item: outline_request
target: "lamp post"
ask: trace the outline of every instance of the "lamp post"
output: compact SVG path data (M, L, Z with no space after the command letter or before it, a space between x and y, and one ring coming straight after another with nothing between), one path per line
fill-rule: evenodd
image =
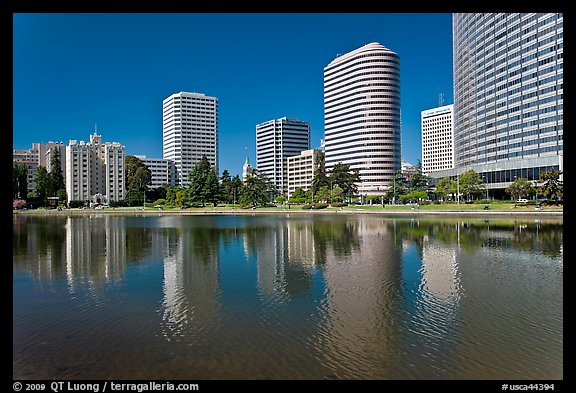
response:
M460 197L459 196L460 192L459 191L459 174L457 174L457 204L459 204Z
M145 209L145 188L144 190L143 193L144 191L143 197L144 195L143 200L143 209Z
M488 191L488 184L486 180L486 176L484 174L482 177L485 183L486 189L486 200L490 199L489 198Z

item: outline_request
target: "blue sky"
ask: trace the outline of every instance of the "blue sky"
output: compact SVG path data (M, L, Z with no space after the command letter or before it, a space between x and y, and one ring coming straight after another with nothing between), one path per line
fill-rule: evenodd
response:
M105 141L117 141L126 146L126 154L162 158L162 100L173 93L183 91L204 93L219 98L220 172L226 168L232 175L240 174L246 154L255 165L255 124L286 116L311 122L311 148L318 147L323 136L323 68L337 56L374 41L379 42L401 56L402 159L415 164L421 157L420 111L438 106L441 91L446 105L453 102L451 14L417 13L400 14L394 13L296 13L171 14L167 13L115 14L104 13L60 14L43 13L39 14L14 14L13 37L13 148L26 150L34 142L88 140L95 125Z

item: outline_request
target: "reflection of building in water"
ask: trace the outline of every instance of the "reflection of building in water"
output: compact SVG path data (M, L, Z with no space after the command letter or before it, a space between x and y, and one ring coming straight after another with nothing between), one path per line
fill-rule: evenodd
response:
M285 283L285 267L287 260L287 252L286 248L287 242L287 232L284 226L278 226L262 233L259 233L256 239L256 246L258 273L258 286L261 292L268 296L272 296L276 293L282 291Z
M298 296L309 292L311 288L311 270L314 264L314 254L313 223L309 222L287 220L280 225L258 234L255 239L258 270L258 287L265 296L275 296L281 294L292 296Z
M398 249L394 245L394 233L387 224L380 220L367 220L332 222L333 233L337 231L346 234L347 243L357 243L354 249L342 249L333 242L327 249L324 271L327 301L324 307L325 320L319 338L326 341L322 343L322 354L327 358L323 362L332 368L332 373L339 378L386 378L388 375L374 374L381 370L387 370L390 363L394 361L396 338L400 333L397 322L399 303L400 261L401 257Z
M288 258L291 263L297 263L308 266L312 266L316 264L316 252L313 231L313 224L309 222L296 222L288 220L286 221L288 242Z
M178 333L189 327L205 328L209 320L218 316L219 302L219 243L218 238L212 238L219 234L212 229L179 228L174 230L170 228L167 234L169 247L165 250L164 261L164 283L163 287L164 299L164 319L171 332Z
M428 293L437 299L450 303L458 301L460 289L458 268L456 256L456 249L452 247L448 248L442 246L435 242L426 234L423 238L422 263L422 285Z
M71 291L80 282L86 282L91 285L120 279L124 272L126 259L126 231L123 217L109 216L100 217L84 216L82 217L68 217L66 224L66 274Z

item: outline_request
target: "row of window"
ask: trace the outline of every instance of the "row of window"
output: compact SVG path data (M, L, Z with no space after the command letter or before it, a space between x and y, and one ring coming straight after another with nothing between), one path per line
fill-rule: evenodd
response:
M340 75L336 78L330 78L333 80L330 82L324 81L324 89L326 90L332 87L336 88L335 86L341 87L351 84L341 85L341 83L349 80L356 79L362 76L371 75L387 75L392 76L387 80L400 80L400 72L395 70L388 70L387 71L388 67L381 66L379 67L364 67L364 69L369 69L369 72L357 72L360 70L354 70L344 74ZM352 75L343 78L343 76L350 74Z
M353 90L356 90L363 85L370 86L374 86L397 87L399 90L400 84L400 78L378 77L369 77L367 78L362 78L339 86L334 88L328 89L324 89L324 95L326 99L332 96L339 96L343 93ZM388 81L392 83L385 83L373 82L375 81ZM342 89L348 86L353 86L352 88Z
M357 63L357 60L361 59L378 58L382 59L387 57L390 58L390 63L394 64L399 62L398 55L390 51L391 52L378 51L380 52L373 52L364 54L360 54L343 61L337 63L326 67L325 76L333 72L336 72L342 69L346 69L343 66L352 62Z

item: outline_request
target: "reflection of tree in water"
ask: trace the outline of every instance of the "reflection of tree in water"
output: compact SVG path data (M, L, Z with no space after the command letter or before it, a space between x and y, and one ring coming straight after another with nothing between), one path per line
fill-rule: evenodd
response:
M355 251L359 250L361 243L358 235L359 225L359 221L347 221L331 220L329 221L320 220L312 222L313 230L313 235L316 253L316 261L323 264L326 263L326 256L328 245L331 245L334 255L338 257L349 256Z
M125 228L126 250L126 263L137 263L143 261L149 252L151 245L151 234L150 229L143 227L132 227L128 226Z
M43 274L60 276L65 274L66 221L65 217L56 216L36 217L27 217L18 217L14 220L13 231L13 261L14 265L20 268Z
M414 243L421 251L424 235L448 247L458 245L460 249L470 254L474 253L483 246L510 247L521 251L540 252L544 255L553 258L560 257L563 240L562 224L507 220L481 220L459 221L446 220L438 221L414 220L408 221L396 220L396 229L397 239Z

